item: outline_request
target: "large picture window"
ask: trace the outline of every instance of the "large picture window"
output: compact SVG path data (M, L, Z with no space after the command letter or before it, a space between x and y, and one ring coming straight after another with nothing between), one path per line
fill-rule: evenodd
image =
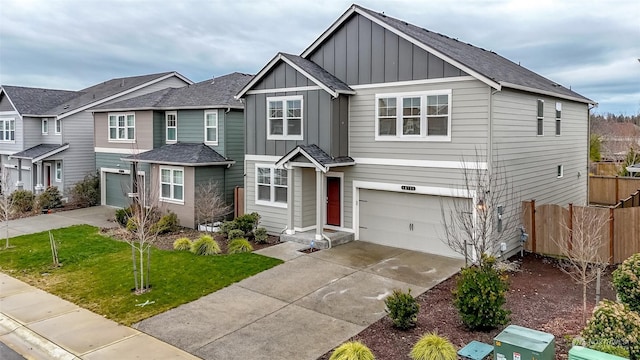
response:
M177 141L177 112L173 111L172 112L168 112L165 114L166 122L166 142L169 143L173 143Z
M205 143L212 145L218 145L218 115L217 111L205 111Z
M109 140L112 141L131 141L131 142L135 140L135 115L131 113L127 114L109 114Z
M256 204L272 206L285 207L287 206L287 193L288 189L287 176L287 170L283 169L277 169L272 166L264 165L256 165Z
M15 141L15 120L13 119L0 119L0 141L4 141L7 142L11 141Z
M290 96L288 97L271 97L267 98L267 126L268 132L267 139L274 140L303 140L303 96Z
M405 140L432 141L449 141L451 136L450 132L451 122L451 90L444 91L404 94L380 94L376 96L376 132L375 139L381 141L401 141Z
M165 167L160 167L160 196L161 200L183 203L184 201L184 172L183 168Z

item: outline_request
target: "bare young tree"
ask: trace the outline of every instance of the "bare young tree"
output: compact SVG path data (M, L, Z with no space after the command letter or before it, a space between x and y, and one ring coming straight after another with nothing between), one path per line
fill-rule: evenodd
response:
M587 291L588 285L598 278L608 263L601 254L601 250L609 221L608 211L599 211L604 209L574 207L573 213L570 220L562 216L560 236L551 238L559 248L562 255L566 257L565 263L561 270L571 276L574 281L582 286L583 294L583 322L586 322L588 316L587 309Z
M441 207L442 223L444 228L443 241L454 251L464 256L466 261L471 261L483 266L483 254L498 257L502 252L501 243L514 236L516 222L519 214L513 188L507 178L504 166L496 160L492 164L488 163L487 170L479 165L487 158L477 150L473 162L462 157L462 184L459 189L460 197L465 198L471 198L471 201L457 198L448 206L443 203Z
M11 214L13 210L14 200L10 193L11 188L10 186L11 176L10 172L5 169L0 169L0 216L4 222L5 232L5 249L10 248L9 235L9 222Z
M226 204L223 193L219 188L218 183L210 179L208 182L197 185L195 192L195 208L197 221L198 225L203 224L212 224L207 228L213 230L213 223L222 219L233 211L232 205Z

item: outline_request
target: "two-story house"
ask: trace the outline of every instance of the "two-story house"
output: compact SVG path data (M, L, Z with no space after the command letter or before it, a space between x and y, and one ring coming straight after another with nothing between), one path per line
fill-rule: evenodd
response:
M57 186L63 195L70 187L95 170L95 158L93 154L93 123L91 115L86 110L94 106L172 87L180 87L193 83L175 71L155 74L112 79L78 91L57 90L3 85L0 89L0 161L3 171L8 171L7 177L10 181L9 191L20 188L37 193L49 186Z
M587 198L588 114L592 101L497 54L359 6L353 5L300 55L277 54L236 97L244 99L246 120L245 191L246 212L260 212L263 224L273 233L311 232L318 243L330 232L351 232L355 239L459 258L442 240L443 229L441 209L457 201L479 204L483 196L473 191L463 192L463 169L493 170L494 160L499 159L520 199L535 198L539 203L584 204ZM513 233L506 252L512 252L519 246L517 230L504 229ZM519 200L505 205L502 211L520 211ZM476 159L477 152L487 156Z
M253 76L236 72L180 88L162 90L141 96L93 108L96 168L101 174L101 192L102 204L118 207L128 206L134 193L152 196L165 208L177 214L181 225L187 227L196 227L195 197L198 184L214 181L229 204L233 203L233 191L236 186L243 186L244 165L244 105L233 97ZM132 189L136 184L145 184L145 189ZM138 182L134 176L137 172Z

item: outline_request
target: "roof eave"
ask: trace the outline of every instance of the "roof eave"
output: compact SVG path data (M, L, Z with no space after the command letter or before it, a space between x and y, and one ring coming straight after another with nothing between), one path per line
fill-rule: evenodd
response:
M246 84L234 97L234 99L239 100L256 84L260 81L265 74L269 72L274 65L279 61L281 57L280 53L273 57L266 66L261 69L259 73L254 76L251 81Z
M98 109L90 109L85 111L93 113L111 112L134 111L153 111L155 110L160 111L183 110L193 110L220 109L233 109L244 110L244 106L232 105L226 105L218 104L220 105L198 106L183 106L161 107L130 107L120 108Z
M65 144L65 145L50 151L46 153L34 158L23 156L16 156L10 155L9 158L14 159L31 160L33 164L34 163L42 160L61 152L69 148L69 144Z
M597 103L590 99L582 97L576 97L558 93L550 91L542 90L534 88L507 82L500 82L500 85L504 87L519 90L551 96L568 100L584 103L591 105L596 105Z
M225 166L234 165L237 161L233 160L218 162L194 163L173 162L169 161L146 160L144 159L126 158L122 158L119 160L130 162L135 162L153 164L163 165L180 166L198 167L207 166Z

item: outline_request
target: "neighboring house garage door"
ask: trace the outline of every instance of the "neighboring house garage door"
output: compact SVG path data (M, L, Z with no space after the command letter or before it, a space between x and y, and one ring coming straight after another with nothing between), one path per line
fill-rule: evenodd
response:
M129 174L109 173L105 173L105 177L106 195L105 204L112 206L121 207L123 208L129 205L127 196L126 195L130 186L130 178Z
M377 190L359 189L359 239L383 245L414 250L446 256L460 258L460 254L452 251L441 239L444 234L442 222L441 208L442 204L449 210L455 198ZM455 199L457 201L469 201L462 199Z

